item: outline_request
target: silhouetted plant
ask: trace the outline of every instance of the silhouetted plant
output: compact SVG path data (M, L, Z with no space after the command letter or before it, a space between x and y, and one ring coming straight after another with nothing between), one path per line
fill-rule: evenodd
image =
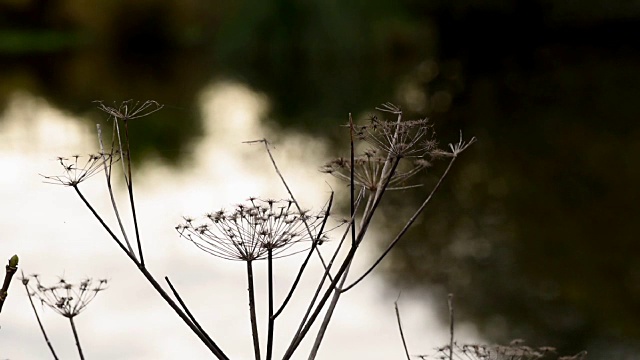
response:
M453 348L449 345L436 349L436 353L432 355L418 355L419 359L444 360L452 359L469 360L582 360L586 359L587 352L583 351L571 356L558 356L555 348L546 346L535 348L523 345L521 340L515 340L508 345L463 344L454 343ZM451 349L453 349L453 357L450 357Z
M396 117L390 121L372 117L367 125L356 125L350 116L347 126L350 143L349 157L331 161L320 169L348 182L350 210L344 231L328 250L328 256L319 249L326 240L327 224L334 198L333 191L321 211L314 213L303 209L279 168L267 139L248 141L249 144L262 144L287 192L288 200L277 200L250 198L247 203L236 205L232 211L221 210L209 214L199 221L188 218L176 228L180 236L187 239L204 251L221 258L246 261L249 290L250 316L255 358L261 359L253 285L253 262L264 259L267 263L268 307L266 360L272 360L275 322L294 296L304 272L312 259L319 261L325 271L316 281L316 286L306 311L282 358L290 359L321 315L323 319L315 338L309 359L315 358L340 296L354 287L376 268L401 239L423 211L458 157L476 138L465 141L461 138L446 151L439 149L431 124L426 119L404 120L402 110L388 102L377 109L382 113ZM100 224L161 296L218 359L229 358L199 324L167 277L165 279L174 297L170 297L146 268L133 193L133 176L130 149L129 121L140 118L160 110L163 106L153 101L137 102L128 101L110 107L98 101L98 108L108 114L113 126L111 144L105 145L101 129L98 125L99 152L83 163L78 156L58 159L65 170L61 176L45 176L46 181L72 187ZM431 192L408 219L400 232L388 242L386 247L363 273L347 284L347 278L352 262L367 232L387 190L408 189L420 184L406 184L407 179L428 168L437 159L447 159L449 163ZM80 184L103 169L108 190L119 227L120 236L108 226L81 191ZM298 271L283 301L277 309L274 305L273 276L273 259L305 252ZM121 161L135 233L135 251L121 218L111 184L113 165ZM355 155L354 146L355 141L366 141L370 148L361 155ZM56 305L65 305L64 300Z
M525 340L519 339L512 340L509 345L464 344L460 344L455 341L454 324L454 319L453 294L448 294L448 303L450 327L450 339L449 344L437 348L433 354L427 355L416 355L416 357L422 360L529 360L585 360L588 352L582 351L572 356L559 356L554 347L545 346L534 348L524 345ZM395 305L395 310L399 329L407 360L411 359L403 329L397 299Z
M44 306L46 305L57 313L69 319L78 352L81 359L84 359L84 357L74 319L78 315L94 300L98 293L106 289L107 279L102 279L95 281L90 278L85 279L76 284L69 283L64 278L60 278L56 284L49 286L42 285L39 275L35 274L30 277L36 284L29 285L30 280L23 277L23 283L29 290L29 297L36 296ZM57 358L49 341L45 333L45 337L55 358ZM42 328L44 334L44 329Z
M31 296L32 292L29 288L28 284L30 283L30 278L24 276L23 272L20 279L27 293L30 304L33 310L35 315L42 334L52 355L54 360L58 360L57 355L43 325L39 315L36 309Z

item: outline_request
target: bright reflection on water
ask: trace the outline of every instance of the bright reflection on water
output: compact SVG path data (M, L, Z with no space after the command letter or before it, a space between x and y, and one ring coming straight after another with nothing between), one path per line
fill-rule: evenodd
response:
M7 258L16 252L21 257L20 266L27 274L40 273L44 282L55 282L59 274L75 282L84 277L109 278L109 287L76 320L85 356L90 359L207 359L212 357L199 341L161 299L110 239L70 188L44 184L39 174L60 174L55 157L96 152L97 144L94 129L52 108L44 101L25 94L16 94L0 121L0 198L2 209L0 220L0 257ZM178 237L174 229L184 215L196 216L240 202L252 195L283 198L286 194L261 144L248 145L241 142L265 137L275 142L274 154L293 191L304 206L319 210L329 195L328 179L317 172L318 165L334 155L317 139L268 127L263 122L269 106L266 98L236 83L215 83L201 94L201 109L206 131L185 166L178 170L149 162L137 170L135 180L136 201L147 265L160 281L167 274L203 325L231 358L246 359L252 356L244 264L217 259L202 252ZM321 359L399 359L404 357L392 306L397 294L389 291L375 275L342 297L320 352ZM20 282L15 278L0 320L0 358L21 359L51 358ZM400 301L404 328L412 354L425 353L447 341L447 331L423 305L429 301L404 294ZM283 353L320 271L317 265L307 275L292 302L276 324L275 358ZM66 359L77 356L67 320L47 309L40 313L59 356ZM81 184L82 191L115 228L101 174ZM275 262L277 299L281 299L296 272L300 257L290 257ZM368 263L370 250L365 247L351 274L356 274ZM257 299L265 299L264 271L257 274ZM265 324L266 300L258 303L261 330ZM311 343L306 340L295 358L306 358ZM135 126L144 126L154 120L148 117ZM470 331L462 329L459 335L468 339ZM345 190L343 185L333 184L338 193ZM125 199L124 192L120 191L122 205ZM323 246L327 252L333 244Z

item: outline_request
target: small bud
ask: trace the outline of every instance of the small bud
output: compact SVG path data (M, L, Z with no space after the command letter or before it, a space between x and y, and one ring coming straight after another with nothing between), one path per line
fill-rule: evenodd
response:
M12 268L17 268L19 260L18 256L17 255L13 255L9 260L9 267Z

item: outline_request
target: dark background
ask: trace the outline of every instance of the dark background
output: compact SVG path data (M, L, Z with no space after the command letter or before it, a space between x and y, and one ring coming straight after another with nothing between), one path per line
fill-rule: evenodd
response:
M271 104L269 119L285 127L311 133L336 143L347 113L361 114L388 100L398 104L410 115L431 117L444 144L456 140L459 128L480 140L465 153L408 240L383 264L390 283L445 298L446 293L455 292L458 320L474 322L485 336L497 343L524 337L532 345L554 345L568 353L588 349L591 359L634 359L640 357L639 169L640 137L638 98L640 94L640 3L631 1L477 1L334 1L87 1L0 0L0 112L12 94L23 91L45 99L52 105L90 121L102 115L94 110L93 100L154 99L167 106L136 137L138 162L152 156L179 167L192 141L202 132L197 106L198 92L213 81L231 78L267 95ZM397 193L390 199L396 208L389 211L388 225L391 230L402 225L393 216L410 212L419 196ZM442 166L424 176L431 183Z

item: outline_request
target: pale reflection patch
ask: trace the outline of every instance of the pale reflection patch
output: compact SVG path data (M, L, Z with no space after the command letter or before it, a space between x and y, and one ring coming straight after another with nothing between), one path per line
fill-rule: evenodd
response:
M21 258L20 268L29 273L38 272L51 282L63 274L75 281L85 276L110 278L110 286L76 320L86 357L93 359L207 359L211 357L197 339L159 297L110 239L71 189L42 183L39 173L50 175L59 172L54 157L98 151L94 130L48 105L45 101L23 94L12 99L0 122L0 198L0 261L16 252ZM314 138L264 125L269 108L267 98L238 83L220 82L203 91L200 100L205 132L195 148L192 164L179 170L155 164L138 169L135 191L142 238L148 266L159 280L168 275L203 325L232 359L248 358L252 355L243 264L214 258L177 236L174 229L183 215L196 216L241 202L249 196L283 198L287 195L269 160L262 144L247 145L242 142L264 138L273 140L274 156L298 199L306 207L319 209L329 197L328 179L317 171L318 166L333 155L322 142ZM341 299L320 352L320 359L394 359L402 357L403 352L397 329L393 303L396 295L388 294L385 285L373 276ZM20 281L14 281L0 320L0 358L23 359L50 358ZM427 301L404 294L400 302L405 333L415 355L447 342L447 331L424 305ZM276 324L276 358L282 354L301 314L320 269L316 264L304 280L293 302ZM77 357L68 325L64 319L45 309L41 313L61 359ZM80 186L112 228L117 229L110 209L102 173ZM301 258L289 257L276 262L278 304L292 280ZM263 299L266 293L263 264L258 263L256 299ZM369 263L364 251L352 273L356 274ZM128 215L125 193L118 188L121 212ZM266 304L259 302L260 328L265 326ZM295 358L305 358L310 344L306 341ZM335 190L345 191L343 184L332 183Z

